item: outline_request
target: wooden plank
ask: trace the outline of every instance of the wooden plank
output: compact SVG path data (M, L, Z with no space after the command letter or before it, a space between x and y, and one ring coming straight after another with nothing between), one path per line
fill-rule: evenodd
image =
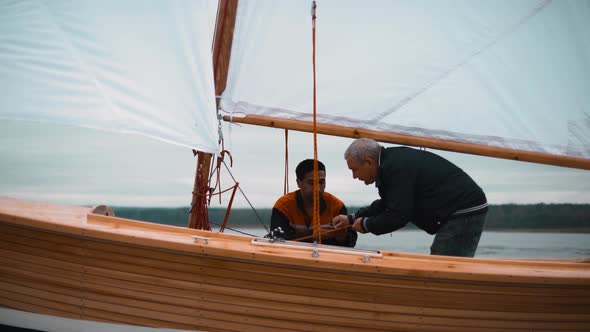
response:
M457 289L456 284L442 280L428 281L421 280L420 282L427 282L427 288L437 290L447 290L467 292L506 293L525 293L531 295L542 295L564 297L571 297L589 295L588 289L581 289L577 287L539 287L523 289L519 286L499 286L494 284L468 283L463 283L461 289ZM223 267L229 264L227 260L207 258L206 260L200 257L140 248L134 248L126 246L122 248L118 245L111 244L104 242L92 242L87 243L88 248L92 247L105 252L117 252L125 251L123 261L131 261L138 257L147 257L173 263L193 264L204 267L213 265ZM349 280L362 284L375 283L373 284L389 285L390 279L366 275L351 274L346 272L325 272L317 271L310 271L309 279L320 279L330 282L340 280L342 275L346 275ZM292 267L287 266L258 264L256 272L272 275L283 275L292 273ZM34 241L43 238L53 241L68 241L67 244L78 245L82 242L78 239L70 241L57 235L38 233L31 231L21 232ZM238 261L231 261L232 269L237 273L251 270L251 264ZM415 281L402 279L396 279L395 287L411 287ZM4 227L3 232L7 234L16 230Z
M294 284L310 289L317 289L321 291L338 292L338 287L345 287L350 293L359 292L366 294L378 294L383 298L395 295L399 299L406 297L433 298L443 298L468 305L480 301L483 296L489 305L505 303L518 304L531 304L544 303L544 297L549 302L554 304L561 303L567 305L587 304L589 296L584 296L584 289L577 289L578 295L558 296L560 290L556 290L554 294L542 295L529 294L521 289L527 285L522 285L518 288L513 288L518 294L503 293L494 295L489 289L482 292L463 292L456 288L449 290L443 290L423 287L424 280L417 280L414 287L409 286L397 287L395 279L383 280L384 284L357 283L349 281L341 276L333 275L329 278L321 277L314 277L311 272L303 271L303 275L294 273L290 270L285 270L283 275L275 273L267 276L256 269L256 273L251 273L253 265L247 266L240 270L215 268L211 265L206 266L194 266L131 256L126 253L121 254L121 250L114 252L91 251L40 240L33 241L36 246L28 245L26 240L22 240L22 251L28 251L38 256L47 251L53 258L65 261L79 257L74 263L81 264L90 259L90 265L108 269L117 269L138 274L162 273L162 271L172 271L163 277L183 276L186 280L188 274L198 273L204 278L231 280L235 278L236 272L240 272L241 280L259 283L270 286L290 285ZM10 238L6 238L7 234L3 233L0 237L6 244L10 242ZM64 252L68 247L72 250ZM226 267L230 263L223 262ZM17 240L13 245L19 245ZM75 254L71 258L68 254Z
M292 250L273 249L271 254L268 250L252 249L248 242L234 241L235 237L230 238L232 249L227 250L229 244L221 235L217 235L220 241L217 246L217 241L207 246L195 246L189 234L163 235L159 232L150 233L135 230L138 226L127 228L117 222L116 229L101 228L101 230L87 229L82 231L85 235L109 241L119 241L167 250L194 251L195 247L203 254L219 256L230 256L238 258L260 260L271 264L289 262L293 262L299 266L317 269L317 263L321 262L323 270L342 269L342 263L350 264L346 268L353 272L369 272L373 274L392 274L400 275L410 270L417 276L432 277L439 279L453 278L468 281L495 281L501 278L503 282L530 282L535 281L541 286L557 282L575 285L589 276L588 264L579 264L577 268L572 262L571 268L560 266L537 268L530 266L524 268L520 262L508 261L502 265L494 266L493 270L487 268L489 260L451 258L423 256L418 260L411 256L400 256L391 261L386 257L373 264L350 263L350 258L343 255L323 254L327 258L313 259ZM171 228L175 233L179 233L177 228ZM131 221L124 221L131 224Z
M476 304L483 295L485 298L485 302L490 304L501 303L507 299L512 300L511 305L521 304L516 298L510 299L509 294L502 294L496 301L487 294L480 294L474 293L459 297L455 294L439 294L445 296L435 296L427 294L433 292L432 290L414 289L407 290L402 288L388 293L384 287L378 287L373 291L368 293L374 297L367 297L366 291L360 298L355 296L355 300L371 299L379 302L390 296L400 300L407 300L417 296L424 299L426 303L431 297L446 298L446 302L463 302L463 306ZM163 274L160 270L166 271L176 266L159 265L155 267L131 265L132 260L121 263L113 263L109 260L100 260L96 259L92 260L96 266L108 270L114 268L129 273L145 275L154 275L165 278L188 280L202 282L204 281L188 275L192 270L187 270L179 275L176 271ZM299 292L296 287L289 287L293 282L293 276L286 276L281 280L275 275L270 278L259 277L256 273L249 278L241 272L242 279L233 282L246 282L246 285L266 284L276 290L284 292L289 290L293 293ZM51 250L36 249L29 247L23 247L23 251L28 251L37 256L42 255L44 251L49 251L49 254L60 260L67 260L64 255L56 252L53 247L46 248ZM209 268L203 277L207 278L214 277L231 281L234 275L233 271L216 273L215 269ZM319 292L327 297L333 296L342 299L337 288L324 288L312 290L304 290L308 293ZM576 304L576 297L561 297L562 301L556 300L560 297L548 297L552 304L565 303L564 311L568 305ZM536 296L532 297L527 295L531 300L526 303L538 303L542 297ZM578 304L588 303L588 299L580 297L581 301L586 301ZM304 288L315 285L311 282L303 286ZM82 254L85 258L88 253ZM81 261L75 261L80 265ZM371 287L365 287L370 291ZM203 268L201 266L197 272Z
M0 286L9 289L13 292L27 295L41 301L50 299L56 302L78 305L86 309L88 308L138 317L156 317L164 323L155 326L168 326L167 322L178 322L188 325L202 326L207 328L215 325L200 324L201 317L209 317L223 322L221 326L228 324L244 325L246 321L257 330L263 330L268 327L273 328L299 329L309 331L354 331L356 329L337 325L347 324L356 328L366 328L367 324L372 325L370 321L360 319L352 320L343 318L336 324L323 326L309 319L310 314L299 315L281 310L270 311L266 310L259 310L251 306L240 306L228 304L215 305L210 304L207 308L194 309L189 307L184 307L176 303L170 305L156 302L152 300L144 301L117 296L112 296L82 291L71 288L56 289L54 293L32 287L30 283L24 287L17 282L11 284L0 282ZM232 306L234 310L227 313L222 312ZM304 326L300 326L299 322L303 321L307 322ZM20 284L28 284L21 281Z
M91 292L104 293L112 286L115 294L127 296L130 293L123 289L134 290L141 293L146 292L147 299L156 299L158 294L165 294L172 297L171 302L179 305L183 303L177 303L181 298L192 299L196 299L200 302L208 299L213 303L220 301L220 295L230 294L226 298L229 304L235 305L235 297L243 297L245 301L249 306L258 302L251 295L251 291L239 289L234 289L233 294L230 287L219 287L217 292L209 294L205 292L191 292L190 287L186 287L185 290L179 289L169 294L155 281L156 287L147 287L145 283L131 281L123 282L117 279L109 280L93 285L87 282L80 284L80 281L72 280L69 282L59 282L56 277L44 277L42 271L31 271L27 273L14 272L3 266L4 273L15 276L14 280L25 280L32 279L39 280L39 285L45 286L55 284L61 287L74 289L78 287L82 287ZM445 314L442 317L449 317L450 309L443 312L437 312L435 308L421 309L413 313L418 315L419 319L425 323L429 319L422 316ZM356 303L348 309L353 311L357 310L361 316L366 317L371 312L364 312L363 308L368 307L372 312L376 312L373 304L366 304ZM518 317L514 316L518 320L523 320L523 316L528 320L535 319L535 315L526 313ZM579 317L567 314L558 320L565 321L568 315L570 320L579 320ZM269 308L283 308L284 303L269 303ZM402 312L404 320L412 320L412 315L407 315L408 312ZM303 307L312 306L313 304L302 301ZM501 317L505 319L510 317L504 315L503 312L496 319ZM312 312L317 312L318 308L317 306L309 310ZM332 309L338 312L344 312L340 309ZM546 319L552 316L550 316L538 316ZM310 302L315 303L317 299L314 299ZM260 301L260 303L266 303L269 301ZM96 277L91 280L96 282ZM34 269L33 265L30 269Z
M262 315L282 321L292 320L301 321L309 321L317 323L326 323L335 319L341 324L363 328L370 326L385 328L391 327L391 322L424 323L442 325L455 325L460 326L506 328L547 328L560 329L568 327L577 328L588 327L588 324L567 322L578 320L582 317L571 317L567 320L562 317L555 322L551 316L552 323L546 323L548 316L542 317L528 316L526 321L520 320L510 321L503 319L498 320L470 319L450 319L446 316L430 319L419 316L413 317L405 314L387 315L387 319L364 311L362 306L348 311L324 309L319 311L314 308L313 315L305 311L303 316L297 317L297 311L288 306L276 306L272 302L269 306L259 305L267 302L251 301L245 297L241 300L232 296L214 295L210 298L199 296L198 302L191 300L180 301L176 298L171 296L165 297L159 296L149 293L142 295L140 291L134 296L127 295L122 297L119 290L105 293L115 295L116 299L105 298L102 294L103 288L98 288L102 291L98 293L90 292L85 292L80 295L86 300L91 300L124 304L135 307L145 307L138 300L153 304L146 306L156 310L161 310L172 313L189 315L191 311L187 308L194 304L199 305L200 309L218 312L228 312L228 306L231 314L245 314L239 309L248 308L247 315L255 314ZM75 296L78 292L72 286L53 290L53 292ZM13 283L36 287L19 279ZM373 317L372 322L363 322L367 317ZM167 310L162 304L170 304ZM132 299L136 302L129 302L125 299ZM262 311L256 309L261 307Z
M214 264L221 266L227 265L228 259L208 257L204 260L201 256L190 255L137 247L132 247L120 244L111 244L106 242L86 241L75 238L70 239L53 233L40 232L8 226L0 228L6 234L24 235L34 241L43 239L55 242L62 242L69 245L80 245L85 242L87 247L107 252L119 252L124 249L126 256L148 257L164 261L203 266L204 262L209 265ZM360 275L343 271L334 272L330 271L325 272L317 269L309 271L313 274L312 278L321 278L329 281L334 279L334 275L338 279L344 274L354 281L361 283L369 283L386 284L389 279L373 275ZM540 294L562 296L581 295L585 290L578 287L560 287L555 292L553 287L528 288L526 292L530 294ZM463 291L487 291L491 289L495 292L513 292L518 286L512 287L508 286L502 290L497 284L483 283L463 283L464 287ZM257 272L271 274L291 274L292 266L275 264L269 265L261 262L257 267ZM455 283L437 279L429 282L429 288L457 290ZM237 260L229 260L236 267L238 272L251 269L250 263ZM415 281L399 278L395 286L411 286ZM489 264L501 264L496 261ZM568 264L563 268L568 268Z
M78 307L65 304L32 295L21 293L3 289L0 289L0 304L7 307L21 310L67 318L89 320L103 322L144 326L173 328L177 329L192 330L196 329L194 325L179 324L171 322L163 325L162 322L156 319L146 318L156 316L131 316L119 313ZM77 309L79 314L73 314Z
M532 297L527 301L523 301L523 296L508 297L507 295L501 295L496 301L487 294L474 294L471 299L451 293L437 297L428 294L429 290L416 288L405 291L401 289L387 293L384 288L366 286L367 291L355 290L348 290L344 293L337 287L325 287L319 289L317 285L324 285L323 279L315 283L311 282L306 285L293 286L299 281L293 276L284 276L282 280L274 276L275 280L262 278L255 273L242 273L238 279L233 272L214 274L215 269L199 270L184 272L169 269L162 266L155 267L125 263L118 263L103 260L71 257L57 252L51 248L36 249L23 246L20 251L27 251L35 257L44 255L53 256L55 260L67 261L86 265L86 271L91 267L97 267L107 271L117 271L127 273L136 278L141 275L154 276L165 279L171 279L220 285L227 283L232 283L253 289L269 289L278 293L299 294L337 299L343 299L390 304L401 304L419 306L449 307L458 309L467 308L488 308L492 306L514 311L518 311L520 307L526 306L530 309L535 308L542 311L550 311L567 312L567 310L578 310L580 304L567 302L569 298L563 298L563 302L555 301L555 297L546 297L547 304L542 302L543 297ZM21 247L21 245L3 239L0 247L6 246L16 248ZM582 297L583 302L588 300Z
M7 296L0 295L0 305L7 308L28 312L52 316L57 317L61 317L71 319L81 319L81 315L65 311L61 311L51 307L46 307L42 306L37 303L31 303L23 302L29 298L17 296L12 296L12 294L7 294ZM97 318L93 319L88 316L87 320L102 322L110 322L107 320Z
M226 240L221 237L209 242L209 245L197 245L199 252L211 256L225 257L229 256L242 259L263 261L273 264L295 264L304 268L318 269L320 263L323 270L334 270L343 271L346 264L346 270L353 272L367 272L371 274L404 276L408 275L408 271L412 271L412 276L419 277L427 277L439 279L453 279L465 281L497 281L517 283L536 283L543 286L554 283L578 285L581 280L585 280L590 277L589 264L571 264L569 268L561 266L552 268L536 266L524 266L520 262L508 261L504 265L496 264L491 270L487 260L437 256L423 256L419 259L412 257L397 257L391 260L387 257L376 259L371 263L365 264L356 256L332 253L323 253L320 258L312 258L309 252L280 248L265 249L252 247L249 242ZM184 238L174 238L167 242L162 242L169 239L153 239L151 237L142 239L142 245L161 246L166 249L182 251L194 251L195 246L190 239L188 244ZM133 233L126 234L125 230L118 228L116 233L103 234L88 230L87 234L106 240L127 242L132 241L138 244L136 240L139 234Z

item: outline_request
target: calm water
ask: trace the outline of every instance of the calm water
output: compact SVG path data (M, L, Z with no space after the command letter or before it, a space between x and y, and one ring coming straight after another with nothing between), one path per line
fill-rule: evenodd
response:
M590 258L590 233L541 233L485 231L482 235L478 249L475 257L514 258ZM429 254L429 249L434 237L420 230L403 230L389 234L378 236L370 234L359 234L356 248L379 249L393 251L415 253ZM258 228L242 229L246 233L260 236L265 234L265 230ZM230 234L234 232L225 230Z

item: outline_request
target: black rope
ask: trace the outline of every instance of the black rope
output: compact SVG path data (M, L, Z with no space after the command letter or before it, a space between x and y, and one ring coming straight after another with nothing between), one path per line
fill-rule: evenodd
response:
M259 237L259 236L247 233L248 232L245 232L230 228L230 227L225 226L225 229L228 229L235 232L250 236L255 237ZM216 226L220 227L223 225L219 224L213 222L209 222L212 224Z

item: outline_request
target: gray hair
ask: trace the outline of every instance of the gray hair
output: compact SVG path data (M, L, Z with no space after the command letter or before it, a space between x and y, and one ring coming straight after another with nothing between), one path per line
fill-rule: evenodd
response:
M367 158L371 158L375 160L379 159L381 149L381 145L376 141L372 139L368 138L358 138L350 144L350 145L346 150L343 157L347 160L350 158L358 162L363 161Z

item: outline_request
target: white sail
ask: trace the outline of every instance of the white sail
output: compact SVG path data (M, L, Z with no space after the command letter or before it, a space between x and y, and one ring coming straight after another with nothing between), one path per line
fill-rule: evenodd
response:
M547 1L531 0L515 1L365 1L317 0L317 97L319 122L506 148L590 159L590 19L590 1ZM227 89L220 100L222 109L233 114L253 114L308 121L312 115L312 24L309 1L244 1L239 4Z
M216 2L207 0L115 1L67 1L52 0L48 1L0 1L0 107L0 119L13 119L52 122L129 133L135 133L198 150L214 153L218 150L211 50Z

